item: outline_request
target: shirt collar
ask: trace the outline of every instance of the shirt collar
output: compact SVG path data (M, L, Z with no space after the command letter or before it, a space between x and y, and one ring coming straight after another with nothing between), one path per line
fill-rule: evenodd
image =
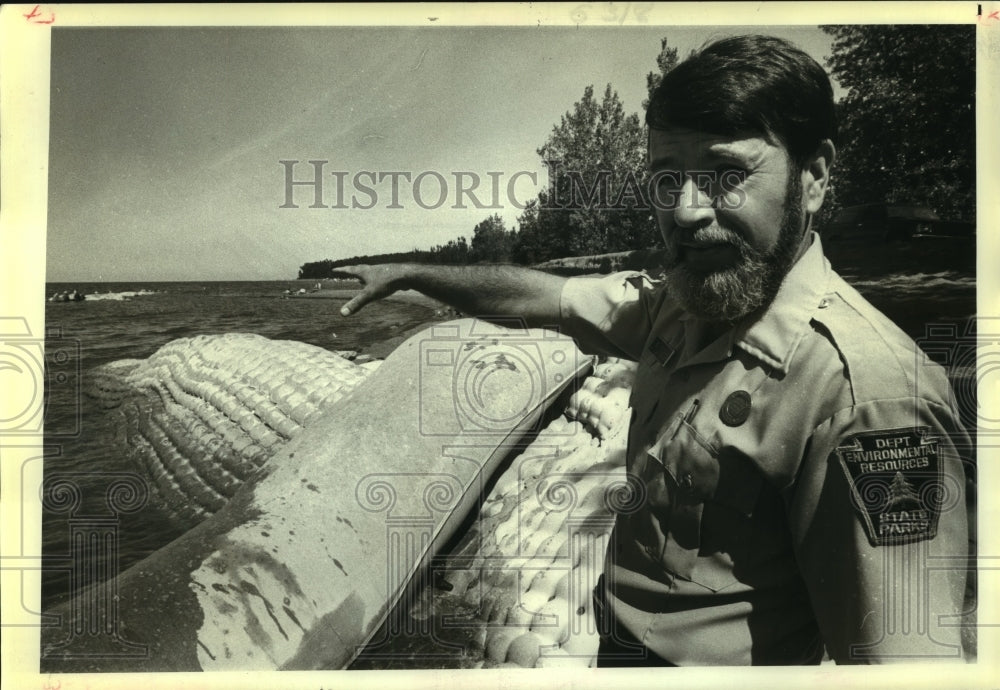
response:
M816 232L812 232L810 246L789 271L781 285L775 298L760 317L751 322L737 326L734 334L735 344L768 365L785 373L797 347L808 330L811 316L820 306L828 286L832 269L823 252L820 238Z

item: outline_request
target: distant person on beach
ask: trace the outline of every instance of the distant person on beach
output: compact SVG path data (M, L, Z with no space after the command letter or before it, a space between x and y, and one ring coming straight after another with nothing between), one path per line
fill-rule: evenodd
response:
M515 266L444 267L411 264L341 267L365 285L341 310L345 316L398 290L414 289L481 318L517 316L530 326L554 326L574 337L583 350L637 360L626 468L642 506L618 515L601 580L593 596L601 638L599 665L818 664L826 653L839 664L962 657L960 625L968 569L969 537L964 459L970 445L943 369L920 358L915 343L831 270L811 221L823 205L835 157L836 124L830 79L817 62L784 40L759 35L717 40L664 76L648 106L650 197L665 245L663 281L635 272L569 279Z

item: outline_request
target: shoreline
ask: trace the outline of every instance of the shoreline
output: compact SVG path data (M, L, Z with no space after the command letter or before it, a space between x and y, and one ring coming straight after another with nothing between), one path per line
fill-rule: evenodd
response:
M402 290L383 298L386 301L395 301L418 305L433 309L451 309L444 303L427 296L415 290ZM284 296L290 299L340 299L346 301L352 298L360 292L360 288L324 288L318 290L299 294L293 293Z

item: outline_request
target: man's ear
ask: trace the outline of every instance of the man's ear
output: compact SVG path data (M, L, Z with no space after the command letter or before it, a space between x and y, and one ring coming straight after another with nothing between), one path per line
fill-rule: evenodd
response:
M830 180L831 171L836 155L835 148L831 140L824 140L813 155L807 162L803 170L803 208L808 215L815 215L822 205Z

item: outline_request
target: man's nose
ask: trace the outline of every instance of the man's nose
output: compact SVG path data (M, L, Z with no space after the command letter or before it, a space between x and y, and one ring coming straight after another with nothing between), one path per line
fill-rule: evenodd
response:
M680 227L699 227L711 223L714 219L714 210L711 196L704 189L700 188L693 176L687 175L683 181L677 201L677 206L674 213L674 222Z

